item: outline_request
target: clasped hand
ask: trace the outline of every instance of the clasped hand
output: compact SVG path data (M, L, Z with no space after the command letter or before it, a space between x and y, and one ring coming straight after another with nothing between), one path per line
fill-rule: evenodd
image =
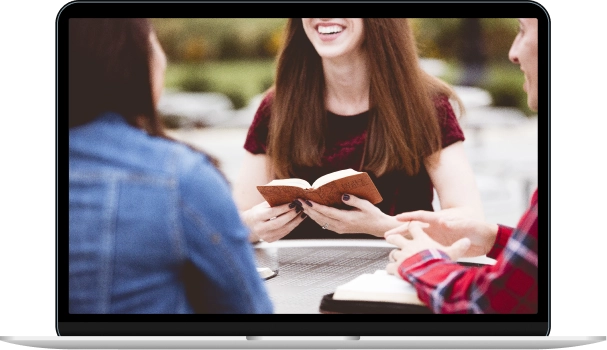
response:
M280 239L287 235L301 223L307 216L303 213L299 214L302 210L301 205L295 202L274 207L270 207L267 201L259 204L246 211L242 215L242 219L249 228L252 234L261 239L267 242L272 242Z
M470 249L464 254L469 257L484 255L489 252L495 241L498 228L496 224L489 224L483 221L471 218L470 214L464 211L457 209L445 209L437 212L423 211L408 212L396 215L396 220L405 223L386 232L386 237L393 234L398 234L408 238L410 237L410 229L409 222L420 222L425 224L424 231L431 239L444 246L448 246L461 239L466 238L470 239L471 243Z
M378 208L368 201L349 194L343 194L342 201L347 205L352 207L352 209L346 210L338 209L322 205L312 201L300 199L301 202L306 203L302 206L307 215L322 227L340 234L355 233L367 233L379 237L383 237L384 232L395 227L399 224L394 217L385 214Z
M386 241L398 247L389 254L390 262L386 267L386 271L390 274L398 274L398 267L408 258L422 251L429 249L435 249L440 250L447 254L451 260L456 260L463 256L470 246L470 239L466 238L460 239L448 246L443 246L428 236L422 227L428 228L428 225L417 222L412 222L407 225L410 238L410 240L397 233L392 233L386 232Z

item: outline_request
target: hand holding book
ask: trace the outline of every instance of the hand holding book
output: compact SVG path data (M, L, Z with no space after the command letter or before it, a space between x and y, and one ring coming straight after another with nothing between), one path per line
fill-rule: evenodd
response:
M350 233L355 234L361 233L373 235L377 237L383 237L385 232L394 228L401 224L392 216L385 214L376 206L367 200L350 194L344 194L341 199L348 209L344 210L333 207L327 206L311 201L306 200L302 206L306 214L323 228L342 234Z
M244 222L251 231L251 241L256 241L262 239L267 242L272 242L280 239L289 233L303 221L306 217L302 211L301 207L296 207L292 205L288 204L272 207L267 202L263 202L240 214Z
M263 186L257 186L258 190L271 206L278 208L299 199L306 214L323 228L338 233L364 233L382 237L385 231L397 227L399 223L391 216L385 214L374 205L382 201L382 197L367 173L346 169L322 176L311 185L307 181L300 179L287 179L275 180Z
M323 205L330 206L344 207L342 200L342 195L349 194L365 199L374 204L381 202L382 198L370 177L367 173L354 171L352 168L339 171L327 174L319 178L311 185L305 180L295 178L274 180L267 184L262 186L256 186L260 193L272 207L290 203L297 199L309 200Z

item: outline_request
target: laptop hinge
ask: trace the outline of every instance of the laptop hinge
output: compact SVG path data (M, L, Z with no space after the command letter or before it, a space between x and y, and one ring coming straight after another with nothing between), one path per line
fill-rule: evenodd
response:
M302 341L333 340L359 340L361 336L246 336L247 340L288 340L286 341L293 340Z

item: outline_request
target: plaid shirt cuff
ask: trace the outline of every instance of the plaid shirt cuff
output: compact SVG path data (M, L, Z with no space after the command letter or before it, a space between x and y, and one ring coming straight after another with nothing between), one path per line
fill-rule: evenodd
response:
M398 270L399 275L404 279L410 282L414 282L414 278L408 271L414 270L427 263L438 260L445 260L450 261L450 257L444 252L436 249L429 249L420 252L404 260L399 267Z
M490 258L496 259L498 255L502 252L506 245L513 231L513 228L506 226L498 224L498 230L495 243L490 251L485 255Z

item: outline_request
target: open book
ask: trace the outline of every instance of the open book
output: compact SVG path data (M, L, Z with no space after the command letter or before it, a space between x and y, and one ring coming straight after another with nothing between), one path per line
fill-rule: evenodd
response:
M416 289L408 282L397 276L387 274L386 270L379 270L372 274L363 274L357 277L353 280L337 287L333 295L333 300L369 301L424 305L418 298Z
M343 194L350 194L367 200L373 204L377 204L383 200L379 192L366 172L359 172L352 169L347 169L327 174L319 178L311 185L306 180L294 178L274 180L267 184L262 186L257 186L258 190L271 207L277 206L289 203L298 198L307 199L320 204L328 206L342 206L343 202L341 198Z

